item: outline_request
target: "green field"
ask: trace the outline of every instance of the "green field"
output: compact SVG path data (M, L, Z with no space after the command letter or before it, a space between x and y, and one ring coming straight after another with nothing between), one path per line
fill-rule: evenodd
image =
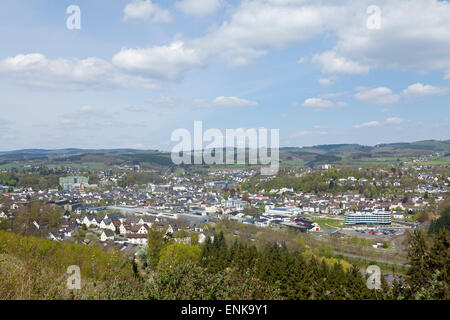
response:
M344 226L344 221L345 220L341 219L321 218L319 217L310 216L309 219L314 222L319 224L321 228L329 228L329 226L337 228L343 228Z
M398 160L400 160L400 162L405 162L410 160L409 158L405 158L403 157L399 158L395 157L380 157L378 158L374 158L356 159L346 158L339 162L338 163L343 165L356 166L368 166L387 165L391 165L395 164L399 162Z
M446 165L450 164L450 156L444 156L442 157L429 157L429 161L423 162L415 162L414 165Z
M281 165L284 166L302 167L304 167L307 162L307 161L300 159L296 159L298 160L282 160Z
M24 164L10 163L8 164L6 164L0 165L0 169L11 169L15 168L18 169L23 168Z

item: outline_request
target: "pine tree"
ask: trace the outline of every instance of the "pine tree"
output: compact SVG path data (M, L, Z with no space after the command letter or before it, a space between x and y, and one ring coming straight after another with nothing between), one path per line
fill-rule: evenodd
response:
M423 235L420 231L415 230L409 237L408 259L410 267L407 272L408 280L407 278L407 283L409 287L409 297L413 297L420 289L427 286L432 277L432 272L430 269L430 262L429 249L427 245L426 240Z
M433 281L440 283L441 290L438 292L434 292L433 295L435 299L443 299L447 300L450 298L449 285L450 277L448 269L450 265L450 244L449 233L446 229L442 229L437 236L434 237L432 245L430 249L430 255L429 260L430 268L434 276Z

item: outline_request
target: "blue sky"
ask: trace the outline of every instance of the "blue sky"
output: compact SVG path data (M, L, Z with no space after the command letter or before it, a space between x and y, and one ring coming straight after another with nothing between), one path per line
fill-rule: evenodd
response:
M427 0L343 1L321 0L250 0L246 1L200 0L159 1L155 0L77 0L65 1L35 0L23 1L3 0L0 18L0 151L27 148L134 148L171 150L170 134L177 128L192 130L194 120L202 120L204 128L259 128L280 129L280 146L306 146L319 144L356 143L371 145L382 143L431 139L449 139L450 43L450 4L445 1ZM66 8L75 4L81 8L81 30L68 30ZM367 19L378 19L380 28L368 28ZM379 19L366 9L375 4L379 9Z

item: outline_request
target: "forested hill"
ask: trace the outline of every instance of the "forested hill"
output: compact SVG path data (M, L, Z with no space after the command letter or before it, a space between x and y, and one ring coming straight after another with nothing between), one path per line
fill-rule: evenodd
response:
M355 144L322 145L309 147L285 147L280 149L281 164L299 166L313 166L327 163L349 165L355 165L376 163L380 161L391 162L406 161L412 158L439 154L439 161L447 162L450 155L450 140L440 141L432 140L407 143L380 144L375 146L366 146ZM152 168L172 166L170 153L156 150L114 149L94 150L69 148L56 150L32 149L0 152L0 168L10 167L15 165L20 166L28 163L48 165L92 164L95 168L95 164L103 164L100 166L125 165L139 165Z

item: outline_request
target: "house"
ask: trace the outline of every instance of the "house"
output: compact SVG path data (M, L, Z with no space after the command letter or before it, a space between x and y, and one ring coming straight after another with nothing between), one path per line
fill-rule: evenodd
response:
M103 231L100 237L100 239L103 243L104 242L108 240L114 240L114 236L115 236L114 232L108 229L107 229Z
M100 219L97 218L93 215L86 215L81 222L81 224L85 224L88 228L93 227L98 227L101 222L102 221Z
M106 218L102 220L99 226L102 229L108 229L114 232L116 230L115 226L111 220L108 218Z
M200 233L199 235L198 242L201 244L205 242L207 238L207 237L211 237L210 238L212 242L214 241L214 237L212 233L210 232L206 232L204 233Z
M151 216L145 216L140 218L137 224L140 225L146 225L151 228L153 224L156 220L156 218Z
M124 223L122 223L119 228L119 233L122 235L126 235L130 233L131 233L132 226L128 224Z
M7 219L8 217L2 210L0 213L0 219Z
M373 242L372 245L373 248L378 248L384 245L382 242Z
M135 244L146 244L147 242L147 235L143 234L130 234L126 237L128 238L130 243Z
M131 227L130 232L136 234L142 234L147 235L148 233L149 227L146 225L135 225Z
M53 241L60 241L64 240L64 233L57 230L52 230L54 231L50 231L48 235L48 238Z

